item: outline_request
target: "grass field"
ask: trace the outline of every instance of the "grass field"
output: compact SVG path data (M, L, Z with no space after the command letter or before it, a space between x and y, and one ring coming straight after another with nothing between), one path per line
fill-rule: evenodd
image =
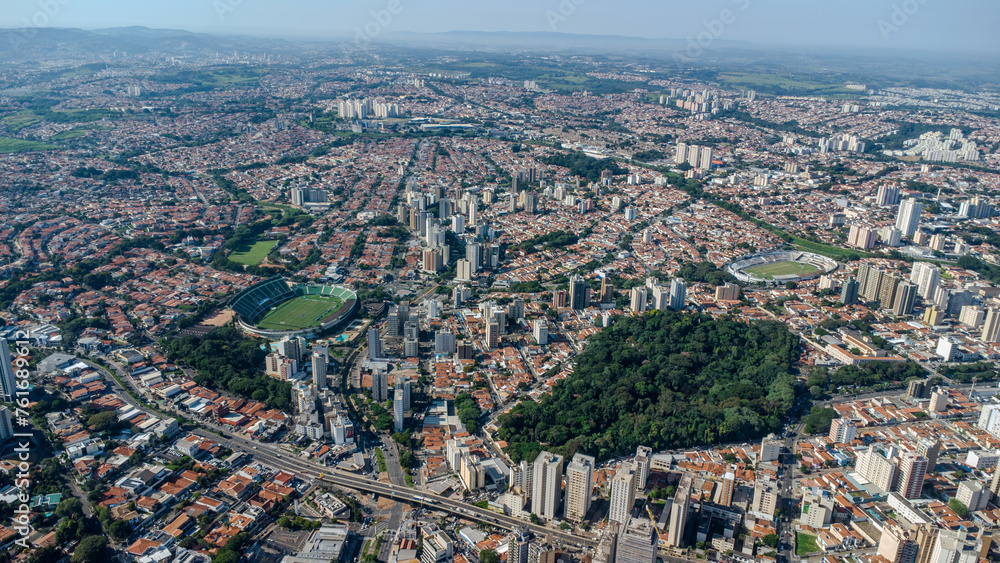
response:
M792 275L803 276L809 276L818 273L819 269L811 265L797 262L782 261L754 267L744 270L748 273L763 279L772 279L776 276Z
M35 151L48 150L58 148L55 146L44 143L19 139L7 138L0 137L0 154L5 153L14 153Z
M800 557L810 553L820 552L821 550L818 545L816 536L802 533L796 533L796 556Z
M310 295L294 298L276 307L266 314L257 325L260 328L270 330L298 330L308 328L317 325L319 321L337 311L345 303L341 299L331 296Z
M245 265L259 265L267 256L270 252L278 243L278 241L269 240L267 241L259 241L250 246L245 246L238 249L229 256L229 260Z

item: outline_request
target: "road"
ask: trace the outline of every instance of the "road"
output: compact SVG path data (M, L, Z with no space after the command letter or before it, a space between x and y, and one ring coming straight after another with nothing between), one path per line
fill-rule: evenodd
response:
M404 485L385 484L365 478L359 475L300 459L275 445L252 441L239 435L227 432L223 437L220 431L207 429L207 425L202 422L205 427L194 430L194 434L224 442L233 450L246 453L272 466L294 474L306 481L322 483L387 497L405 503L423 506L431 510L450 513L466 519L485 523L509 530L526 528L538 536L551 535L555 541L563 545L590 548L596 547L596 541L566 533L560 530L530 523L432 493L412 490ZM140 405L102 366L87 362L104 376L123 401L153 416L163 416ZM394 464L401 477L402 471L394 459ZM122 379L131 383L127 376ZM391 465L387 456L387 465Z

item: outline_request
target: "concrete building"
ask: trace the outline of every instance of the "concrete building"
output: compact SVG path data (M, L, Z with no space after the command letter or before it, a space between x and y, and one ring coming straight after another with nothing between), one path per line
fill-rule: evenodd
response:
M919 456L908 455L900 459L898 464L899 478L897 492L907 499L915 499L920 497L928 465L927 459Z
M975 511L982 510L988 507L991 496L991 491L984 486L981 482L973 480L967 480L961 482L958 487L955 498L964 505L971 511Z
M543 519L551 520L556 518L560 511L561 504L562 490L563 456L543 451L538 455L533 463L533 479L531 495L532 503L532 512Z
M857 427L851 419L839 418L832 421L828 438L831 442L843 444L849 444L855 439L857 431Z
M630 521L636 494L635 480L636 476L632 463L624 462L618 469L611 481L610 490L610 506L608 516L609 522L614 522L624 526Z
M322 352L314 352L311 356L311 362L313 374L313 383L317 391L328 387L327 376L327 371L328 359L326 354Z
M594 478L594 471L596 464L595 458L582 454L576 453L566 468L565 517L569 521L580 522L584 521L590 509Z
M668 531L667 545L676 548L681 548L685 546L685 535L690 507L693 479L690 474L686 473L682 476L678 485L671 509Z
M537 319L533 321L533 335L534 339L538 345L546 345L548 342L548 331L545 319Z
M912 237L919 227L920 217L923 210L923 204L918 202L912 198L908 198L900 204L899 212L897 216L896 228L903 232L903 236Z
M615 561L623 563L656 563L659 537L656 529L647 518L638 518L629 521L628 526L624 526L617 540L617 545Z
M0 398L5 402L13 402L15 397L16 389L16 385L15 370L13 364L13 358L6 338L0 337Z

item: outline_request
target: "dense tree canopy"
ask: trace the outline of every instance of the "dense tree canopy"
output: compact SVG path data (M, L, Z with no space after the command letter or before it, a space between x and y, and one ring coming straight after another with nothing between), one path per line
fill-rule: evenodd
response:
M611 159L597 159L580 152L569 154L558 154L538 159L541 163L569 168L572 175L585 177L592 182L599 182L603 171L608 169L612 174L619 175L628 172Z
M198 383L212 389L223 389L246 398L261 401L271 407L286 411L291 407L291 384L267 376L263 373L265 354L258 343L245 337L235 327L222 327L202 336L188 336L167 341L166 346L169 351L169 359L173 362L182 362L195 368L198 373L195 378Z
M538 402L525 401L500 418L499 438L508 442L513 460L530 459L543 449L569 455L579 451L604 459L633 452L639 444L664 449L759 437L780 429L784 417L794 404L796 379L789 371L797 357L797 338L780 322L741 323L731 318L714 319L705 315L686 315L670 311L658 311L644 316L622 319L592 339L577 361L575 371Z

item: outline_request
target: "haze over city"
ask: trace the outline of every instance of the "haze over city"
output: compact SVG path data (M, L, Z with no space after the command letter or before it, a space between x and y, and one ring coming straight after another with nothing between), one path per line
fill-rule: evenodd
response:
M8 3L0 15L0 563L988 563L1000 559L1000 270L1000 3L938 0L478 1L31 0Z

